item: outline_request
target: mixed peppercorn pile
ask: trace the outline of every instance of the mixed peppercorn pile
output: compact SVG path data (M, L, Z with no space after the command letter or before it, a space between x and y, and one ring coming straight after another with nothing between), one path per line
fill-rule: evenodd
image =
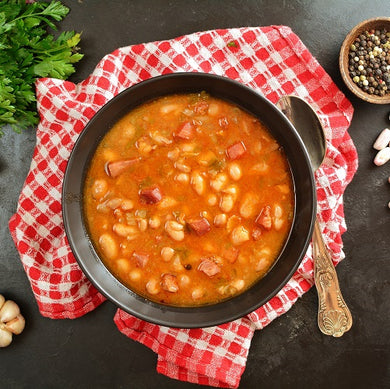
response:
M354 82L365 92L371 95L384 96L390 93L390 33L385 29L380 30L370 30L362 32L354 41L351 45L349 53L349 73Z

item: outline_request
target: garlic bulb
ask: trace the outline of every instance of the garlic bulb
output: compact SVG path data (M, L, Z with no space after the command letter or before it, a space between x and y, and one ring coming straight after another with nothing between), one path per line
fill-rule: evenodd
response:
M0 347L7 347L12 341L12 336L13 334L17 335L21 333L25 326L25 320L21 314L18 305L14 301L10 300L5 300L4 296L0 295Z

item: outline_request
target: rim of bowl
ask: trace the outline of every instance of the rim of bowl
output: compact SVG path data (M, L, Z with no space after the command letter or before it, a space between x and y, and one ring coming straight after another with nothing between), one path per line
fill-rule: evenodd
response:
M341 47L339 57L339 67L342 78L349 90L357 97L367 102L377 104L386 104L390 103L390 95L380 96L371 95L365 92L354 83L349 74L348 63L349 48L357 35L366 30L372 29L374 27L387 27L390 33L390 17L376 17L374 18L366 19L355 26L346 36Z
M292 124L271 102L252 89L234 80L222 76L197 72L180 72L153 77L132 86L119 93L102 107L87 124L76 141L70 154L64 177L62 191L62 211L65 231L73 254L83 272L100 293L120 308L136 317L155 324L179 328L194 328L214 326L235 320L248 314L264 304L277 294L290 279L303 259L311 239L316 213L316 192L314 178L308 154L302 141ZM254 113L256 103L262 102L268 114L272 116L288 129L287 136L297 149L291 150L289 161L294 184L295 205L294 218L289 236L279 256L266 275L242 293L216 304L188 307L169 306L152 301L136 293L122 284L106 267L98 255L89 237L83 216L82 196L84 185L84 178L91 158L101 139L110 128L105 129L99 137L95 137L93 131L100 121L107 120L113 124L121 117L140 104L158 97L175 93L193 93L205 90L211 95L223 99L239 106L258 118L263 124L265 119ZM133 102L131 106L117 110L113 116L111 112L124 99L130 99L140 93L141 98ZM173 82L174 86L172 90L168 89L165 93L147 93L148 97L142 96L142 92L158 85L163 89L165 85L169 86ZM302 198L298 199L302 217L297 217L296 181L299 179L303 181ZM293 162L302 164L299 169L292 170L290 157L297 158L299 154L300 160ZM292 250L294 239L299 236L298 249ZM266 124L271 134L275 137L274 131ZM247 103L239 102L243 95ZM194 85L189 87L186 82ZM88 141L92 139L93 145ZM220 85L224 86L221 91Z

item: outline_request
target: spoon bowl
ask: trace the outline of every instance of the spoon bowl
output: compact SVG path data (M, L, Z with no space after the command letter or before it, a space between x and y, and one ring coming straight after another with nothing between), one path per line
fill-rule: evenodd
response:
M324 132L320 120L315 112L309 104L304 100L296 96L289 95L285 96L282 96L276 105L287 118L292 122L303 142L307 150L310 159L313 172L314 172L319 168L323 161L326 153L326 141Z

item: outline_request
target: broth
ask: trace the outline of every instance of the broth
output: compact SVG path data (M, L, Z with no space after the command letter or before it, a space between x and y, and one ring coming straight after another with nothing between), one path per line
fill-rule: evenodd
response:
M288 162L281 147L260 121L237 106L204 93L169 95L141 105L119 120L101 141L90 164L84 187L84 215L92 242L107 268L128 288L154 301L175 306L194 306L215 303L241 293L266 274L280 253L290 231L294 212L294 190Z

